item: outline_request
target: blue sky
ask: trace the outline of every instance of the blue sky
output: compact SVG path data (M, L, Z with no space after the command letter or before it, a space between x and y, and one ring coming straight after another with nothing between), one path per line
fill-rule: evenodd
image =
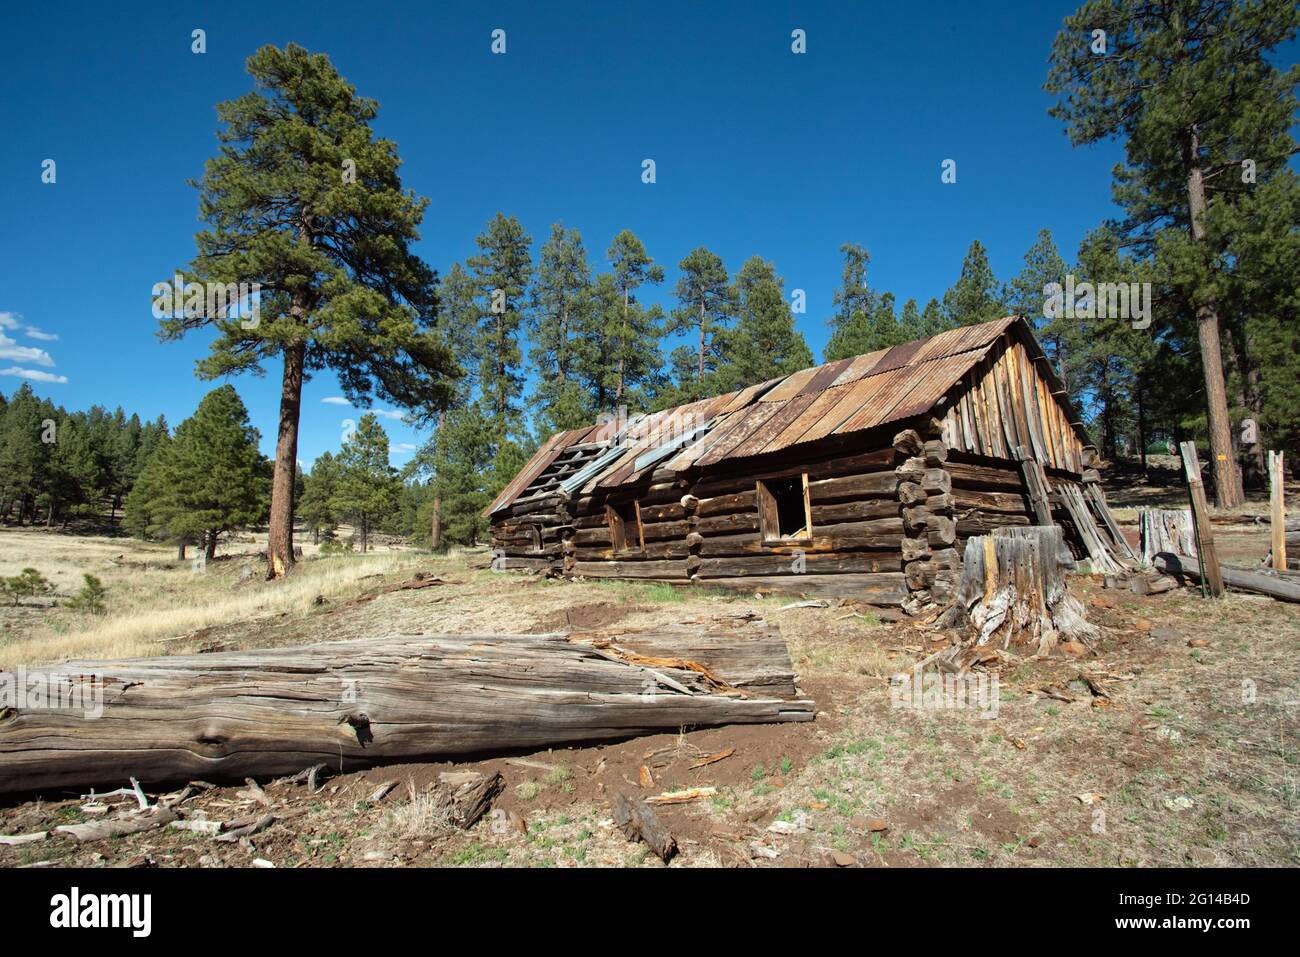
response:
M149 289L191 258L198 224L194 179L216 147L215 104L251 88L243 60L260 45L293 41L327 54L359 91L382 104L376 129L399 145L405 185L432 200L417 251L440 272L473 252L473 238L497 210L518 216L538 246L556 220L579 229L598 266L615 232L630 227L669 271L665 284L644 298L669 305L678 261L699 244L718 252L733 271L754 252L774 261L787 286L807 291L800 329L820 356L846 241L861 242L872 252L871 285L923 303L953 284L970 241L982 240L1000 280L1014 275L1039 229L1050 228L1068 260L1085 232L1110 214L1110 168L1122 157L1118 144L1071 149L1042 89L1051 40L1074 2L943 3L361 4L307 3L10 6L0 44L0 369L25 368L67 381L33 381L33 389L72 409L100 403L179 423L214 384L195 379L192 363L207 350L202 333L178 344L157 341ZM332 375L320 374L305 387L299 457L306 463L338 444L343 420L359 413L325 401L340 394ZM270 454L278 405L278 368L234 379ZM388 417L396 465L420 436ZM490 53L491 31L506 29L507 54ZM807 54L791 53L791 30L806 30ZM957 160L957 184L940 182L941 162ZM190 52L194 28L206 30L207 53ZM41 163L57 161L57 183L41 183ZM657 183L640 182L645 157L657 163ZM10 393L22 380L0 374L0 391Z

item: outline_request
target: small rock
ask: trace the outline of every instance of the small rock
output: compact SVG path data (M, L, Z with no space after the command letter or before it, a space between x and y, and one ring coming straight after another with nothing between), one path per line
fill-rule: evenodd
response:
M1208 639L1200 638L1196 638L1188 641L1187 643L1188 647L1195 648L1201 648L1208 647L1210 643Z
M1036 849L1040 844L1039 838L1035 836L1036 837L1030 837L1026 842L1028 847Z
M1195 804L1189 797L1181 795L1173 798L1166 798L1163 803L1167 810L1175 812L1191 809Z
M780 854L779 850L755 843L751 843L750 848L752 857L756 858L771 859L777 858Z
M256 858L251 862L253 867L265 869L273 869L277 866L272 862L266 859L260 858Z
M849 867L857 863L854 857L846 853L838 851L831 851L831 857L836 866L841 867Z
M1133 623L1133 629L1139 632L1150 632L1154 626L1150 620L1143 618L1139 618Z

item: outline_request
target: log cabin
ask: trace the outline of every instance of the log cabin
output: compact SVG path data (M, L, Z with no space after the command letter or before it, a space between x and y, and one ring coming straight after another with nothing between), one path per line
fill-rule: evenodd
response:
M947 604L954 594L966 539L1008 525L1059 524L1073 555L1096 571L1111 572L1132 555L1110 511L1100 484L1099 458L1058 376L1023 318L1012 316L820 365L737 391L624 421L613 420L553 435L487 508L496 567L573 577L631 579L847 598L914 611Z

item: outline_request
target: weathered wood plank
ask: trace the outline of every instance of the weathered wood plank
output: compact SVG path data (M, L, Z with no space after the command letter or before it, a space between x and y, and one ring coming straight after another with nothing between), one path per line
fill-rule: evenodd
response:
M460 755L617 738L700 725L812 720L813 704L796 696L788 653L774 627L752 623L739 627L662 629L643 642L636 633L618 635L613 645L595 635L475 635L403 636L202 655L72 663L29 673L92 676L103 682L103 713L94 721L68 709L14 708L0 723L0 793L119 783L133 776L146 783L286 774L323 762L348 771L387 761L438 760ZM720 688L708 676L683 665L694 660L736 691Z

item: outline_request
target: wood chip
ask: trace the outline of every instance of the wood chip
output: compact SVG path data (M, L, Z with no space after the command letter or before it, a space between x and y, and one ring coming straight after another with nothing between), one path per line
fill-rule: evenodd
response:
M676 791L666 792L645 799L646 803L654 805L665 805L685 803L705 798L716 794L716 787L708 786Z
M690 770L695 770L721 761L733 755L735 751L734 747L703 758L690 765Z

